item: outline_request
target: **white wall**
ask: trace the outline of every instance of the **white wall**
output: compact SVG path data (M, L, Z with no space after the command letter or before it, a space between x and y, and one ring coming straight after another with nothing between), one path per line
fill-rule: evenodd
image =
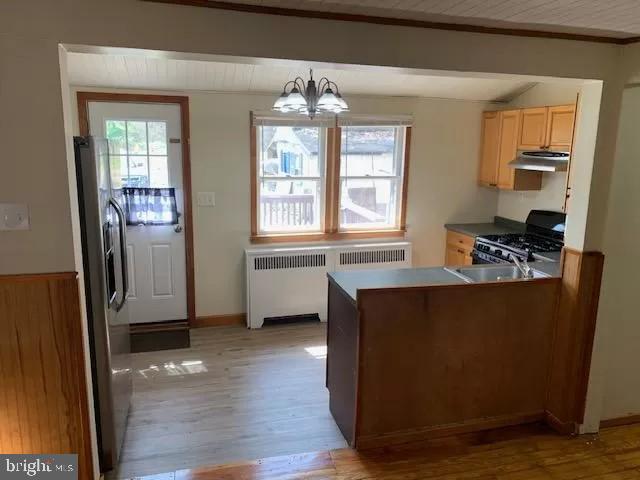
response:
M640 251L637 246L640 232L640 137L637 130L640 119L640 88L633 87L625 90L620 121L616 162L612 181L605 247L605 271L601 299L599 320L603 322L603 335L606 350L604 378L603 418L613 418L640 413L640 312L638 302L638 287L637 273L640 268Z
M616 77L619 46L585 42L494 35L241 13L183 6L157 4L133 0L35 1L25 2L11 0L0 2L0 48L1 66L0 103L3 109L0 132L3 169L0 178L2 201L27 203L31 206L32 226L31 231L0 233L0 273L45 272L76 269L73 253L73 236L67 180L66 156L57 45L61 42L70 44L140 48L179 52L304 60L322 62L470 72L612 79ZM610 164L612 146L604 141L604 147L598 151L597 163ZM605 209L593 217L595 236L603 228ZM605 102L617 108L618 92L605 90ZM299 42L301 38L321 38L322 42ZM605 124L603 139L615 127ZM607 174L600 176L602 184L608 185Z
M624 48L624 73L622 77L627 85L623 95L615 163L613 169L604 242L605 266L598 319L598 326L592 368L597 373L590 378L589 391L592 402L599 407L602 418L608 419L640 414L640 376L637 369L640 364L640 322L637 273L640 269L640 252L637 247L637 240L640 236L640 215L637 210L640 203L640 137L637 132L640 119L640 45L634 44Z
M244 249L249 246L250 225L249 154L249 111L270 109L277 94L267 95L223 93L195 93L190 93L192 176L194 212L194 240L196 279L196 311L199 316L245 312ZM348 97L351 111L355 113L390 114L412 114L414 118L411 150L407 220L409 238L414 244L414 263L418 266L441 265L444 259L445 237L444 224L448 222L479 222L492 220L497 206L497 192L476 185L481 113L486 103L465 101L388 97ZM215 191L216 207L198 207L195 197L198 191ZM76 90L87 90L75 87L71 93L74 99Z
M524 192L500 191L498 201L498 215L504 217L524 222L530 210L539 209L561 211L564 205L566 180L566 172L543 173L542 189L538 191ZM561 83L540 83L525 92L510 102L505 108L522 108L575 103L580 88L578 84L573 85Z

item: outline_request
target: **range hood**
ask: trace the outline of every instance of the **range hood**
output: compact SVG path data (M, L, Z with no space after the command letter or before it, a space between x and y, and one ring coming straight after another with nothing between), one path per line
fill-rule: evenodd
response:
M519 151L516 159L510 162L509 166L513 168L527 170L550 172L562 172L567 171L569 162L570 152L563 152L543 150L536 150L534 151Z

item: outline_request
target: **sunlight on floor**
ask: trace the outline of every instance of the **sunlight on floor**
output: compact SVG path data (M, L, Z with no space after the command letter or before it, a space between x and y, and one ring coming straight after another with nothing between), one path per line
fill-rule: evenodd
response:
M177 364L173 361L165 363L160 367L154 364L151 365L147 368L138 370L138 373L147 379L150 374L160 372L162 367L165 370L167 375L172 376L204 373L208 371L202 360L186 360Z
M317 359L325 359L327 355L327 345L324 345L320 346L306 347L305 350L307 353Z

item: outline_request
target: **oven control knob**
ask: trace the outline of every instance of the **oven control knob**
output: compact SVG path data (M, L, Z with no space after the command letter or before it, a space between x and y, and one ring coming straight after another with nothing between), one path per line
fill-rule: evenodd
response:
M502 251L498 249L496 249L494 253L499 256L501 256L502 255Z

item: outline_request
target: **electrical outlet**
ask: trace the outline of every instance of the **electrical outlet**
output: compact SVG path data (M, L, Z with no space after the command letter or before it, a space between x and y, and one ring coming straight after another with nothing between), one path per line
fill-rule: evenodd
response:
M0 203L0 231L21 230L27 230L30 228L29 221L29 216L28 205L24 204L20 204Z
M204 207L208 207L215 206L215 193L213 192L198 192L197 195L197 200L198 206Z

